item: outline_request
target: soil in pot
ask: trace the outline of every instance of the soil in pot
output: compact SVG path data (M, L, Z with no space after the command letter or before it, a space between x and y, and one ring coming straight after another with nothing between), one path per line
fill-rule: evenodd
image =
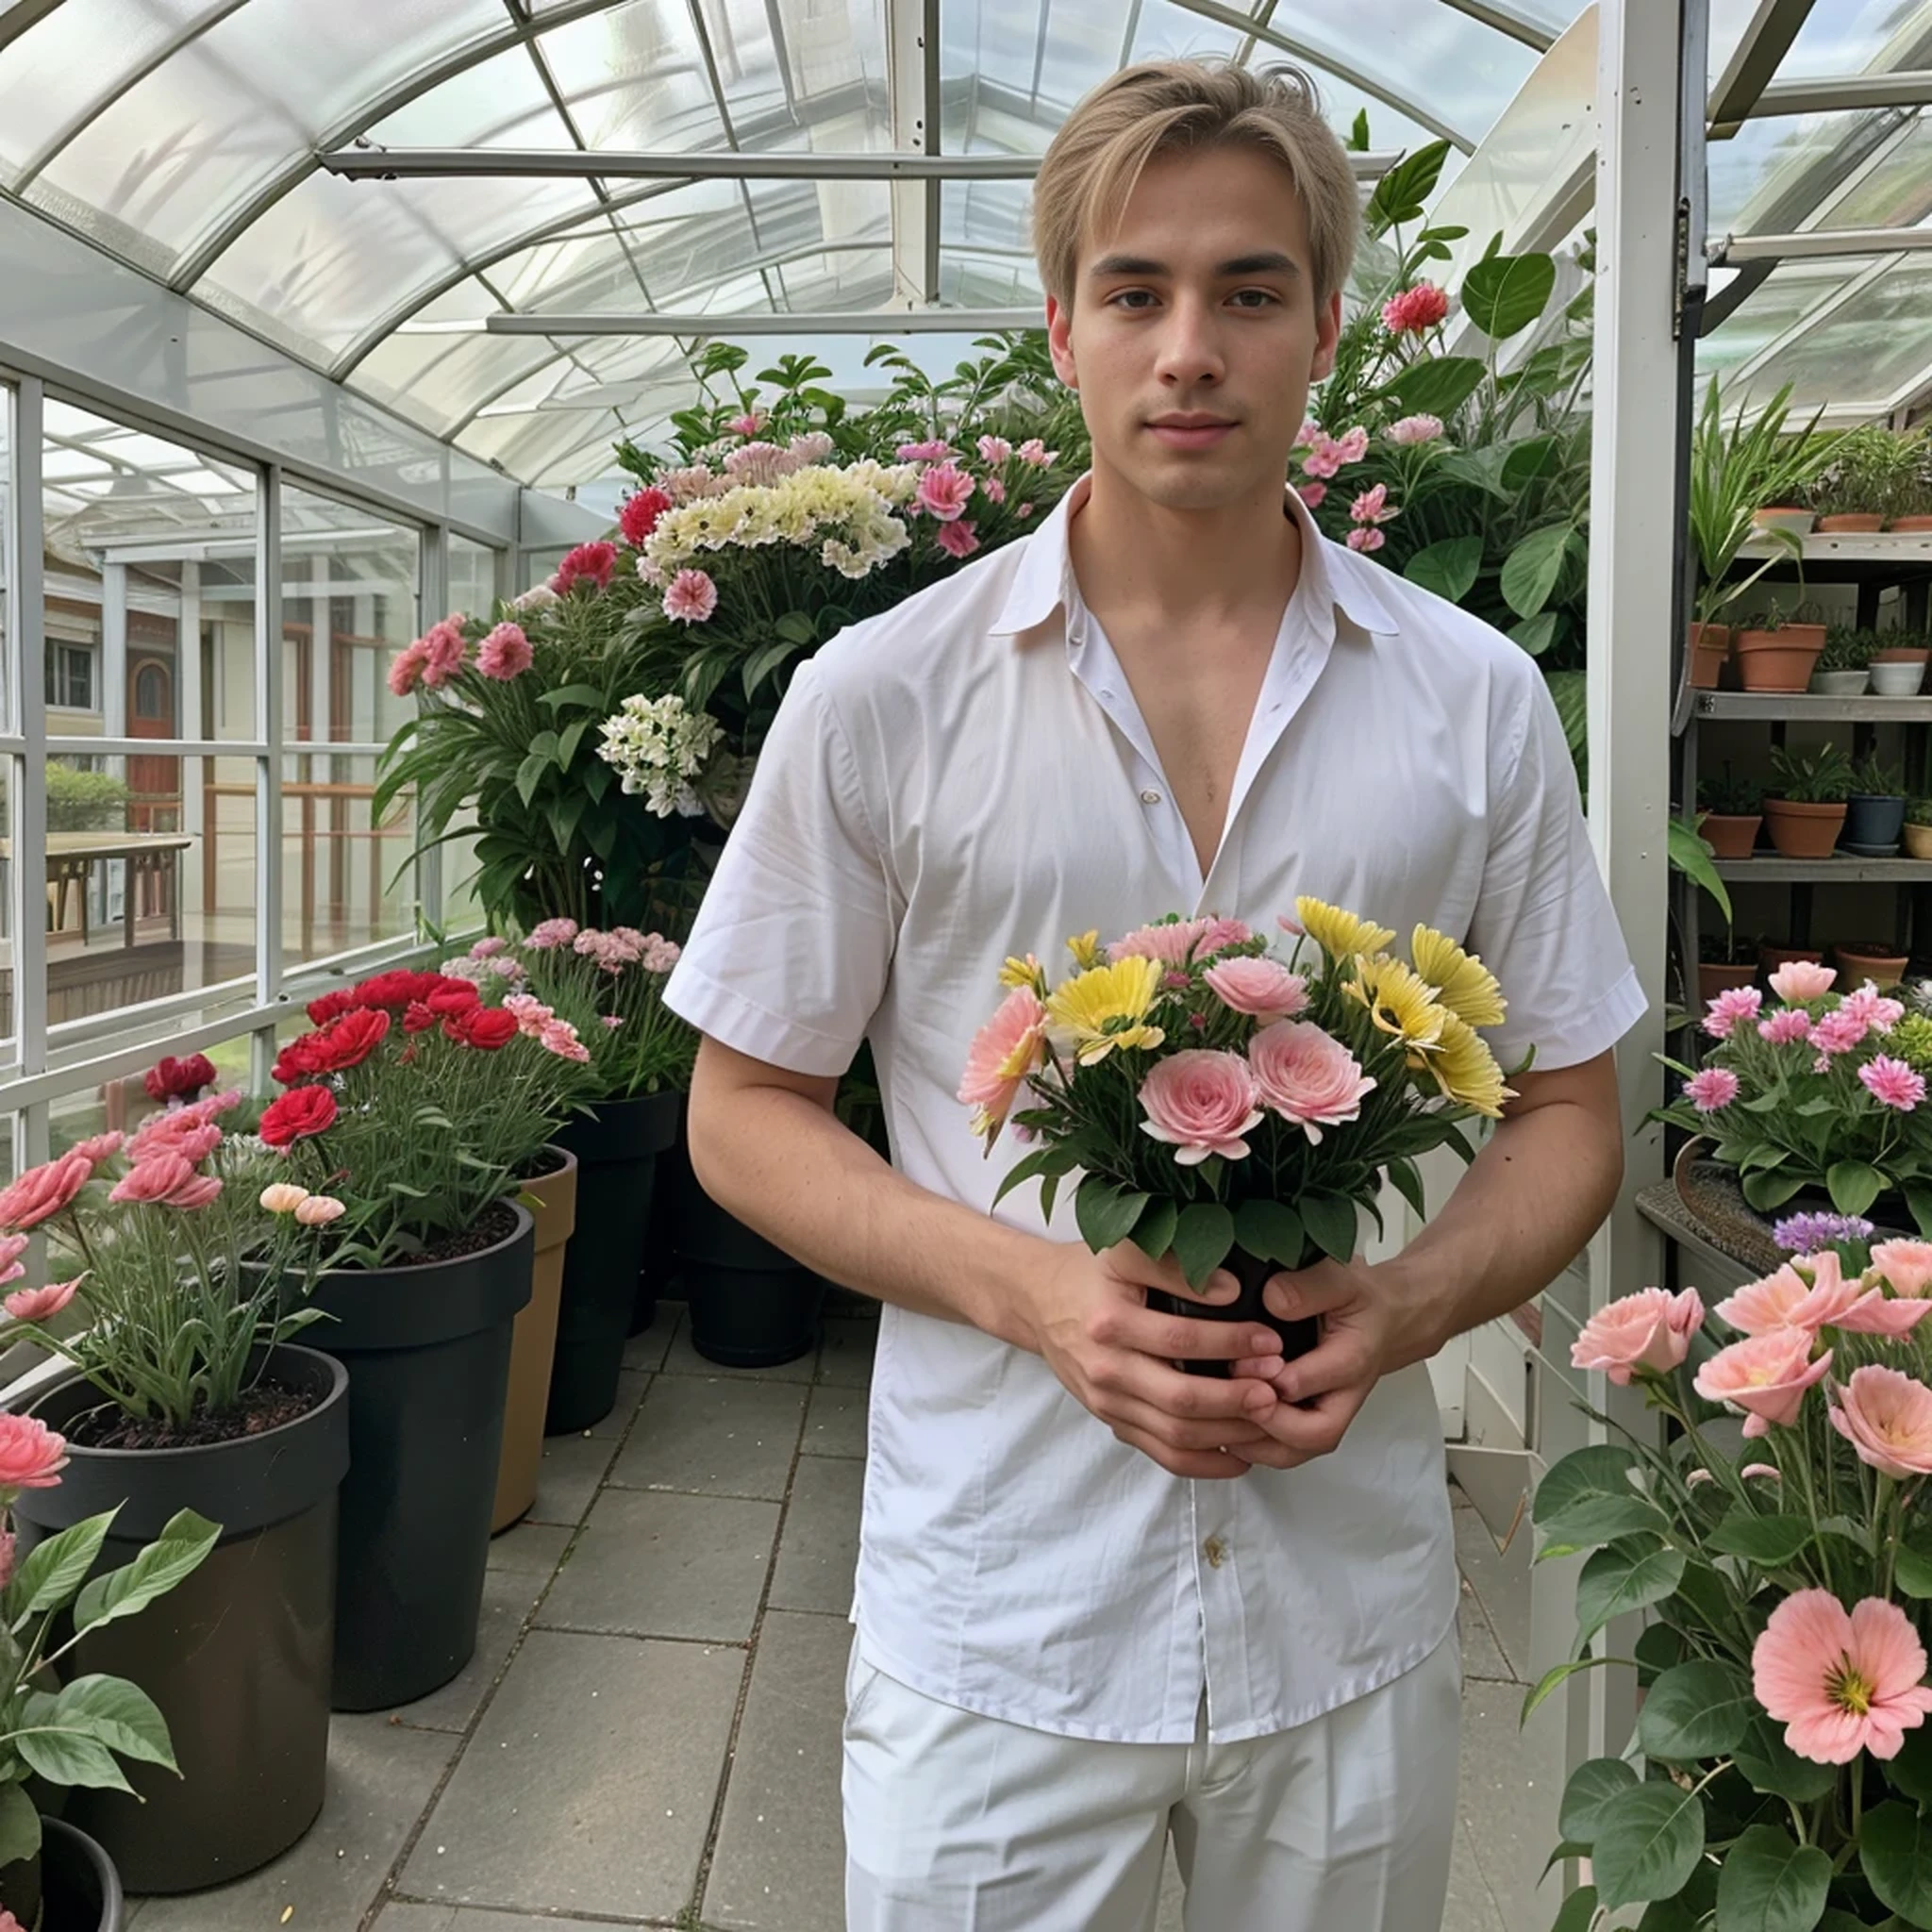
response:
M1238 1246L1230 1250L1221 1265L1235 1275L1241 1290L1235 1302L1208 1306L1154 1290L1147 1291L1146 1306L1153 1310L1220 1322L1243 1321L1264 1324L1282 1338L1284 1360L1293 1360L1311 1352L1321 1337L1319 1317L1287 1322L1275 1316L1266 1307L1263 1291L1267 1281L1282 1270L1280 1263L1261 1258ZM1192 1358L1181 1364L1188 1374L1227 1379L1228 1362Z
M1733 633L1732 655L1743 690L1794 693L1806 691L1824 644L1824 627L1788 625L1777 630L1740 629Z
M1730 653L1730 629L1726 625L1693 622L1689 625L1690 662L1690 681L1692 689L1712 690L1719 688L1722 672Z
M262 1381L295 1396L300 1414L278 1426L223 1441L139 1449L85 1447L76 1419L99 1408L99 1393L76 1374L57 1382L35 1400L32 1412L69 1438L69 1462L58 1488L24 1492L16 1508L24 1546L109 1507L120 1510L96 1569L127 1564L182 1507L224 1525L222 1540L195 1573L140 1614L91 1631L62 1669L126 1677L148 1693L167 1720L182 1776L142 1763L127 1767L134 1793L76 1787L65 1806L70 1820L103 1844L131 1888L142 1892L189 1892L239 1877L287 1851L311 1825L325 1795L337 1591L338 1498L350 1457L349 1379L341 1364L311 1346L283 1345L269 1356Z
M1847 809L1844 804L1817 805L1773 798L1764 802L1764 818L1774 848L1784 857L1801 859L1820 859L1831 857L1843 826Z
M1707 814L1701 820L1698 828L1701 835L1709 844L1716 858L1722 859L1745 859L1751 858L1762 822L1762 814L1734 815Z
M692 1345L706 1358L732 1367L773 1367L803 1357L817 1343L824 1281L729 1214L695 1185L687 1202L680 1235L680 1274L686 1295Z
M560 1307L564 1252L575 1224L577 1169L575 1157L561 1147L545 1147L534 1172L525 1177L523 1198L535 1222L531 1300L515 1317L502 1444L491 1520L491 1534L501 1533L522 1518L534 1504L541 1459L544 1424Z

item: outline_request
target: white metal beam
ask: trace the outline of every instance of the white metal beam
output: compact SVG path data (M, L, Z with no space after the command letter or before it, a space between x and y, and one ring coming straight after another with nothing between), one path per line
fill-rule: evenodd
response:
M1932 70L1901 69L1813 79L1772 80L1748 110L1750 118L1790 116L1862 110L1889 107L1932 107ZM1712 136L1735 132L1735 128L1711 128Z
M1444 0L1445 5L1541 53L1547 51L1557 38L1547 27L1497 0Z
M887 64L891 155L842 158L886 164L880 173L848 178L886 178L891 184L893 301L916 308L937 301L941 165L950 178L1028 178L1031 168L1021 174L977 174L961 165L988 161L1012 168L1021 157L943 157L940 156L939 0L886 0Z
M1755 260L1775 261L1853 256L1893 255L1932 249L1932 228L1863 227L1806 230L1792 233L1729 236L1712 245L1708 258L1714 265L1734 265Z
M796 336L815 333L889 336L905 333L984 333L1041 326L1040 308L955 309L928 308L905 310L643 313L636 314L493 314L484 319L483 332L493 335L574 337L658 335L708 340L759 336Z
M8 670L11 682L10 724L25 744L12 758L12 844L10 874L13 1024L20 1072L32 1076L47 1065L46 769L44 679L45 658L42 453L44 423L44 391L41 381L26 377L15 387L12 430L12 516L5 520L11 547L7 571L14 647ZM21 1169L48 1158L48 1125L46 1106L17 1102L12 1158Z

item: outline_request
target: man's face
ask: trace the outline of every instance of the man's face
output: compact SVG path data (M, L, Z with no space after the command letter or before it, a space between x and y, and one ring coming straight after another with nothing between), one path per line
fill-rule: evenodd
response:
M1265 154L1232 146L1158 156L1141 172L1116 234L1083 241L1071 308L1048 299L1049 337L1057 371L1080 395L1097 471L1109 471L1150 501L1177 510L1210 510L1282 483L1312 383L1329 372L1340 324L1339 294L1317 307L1304 209L1285 167Z

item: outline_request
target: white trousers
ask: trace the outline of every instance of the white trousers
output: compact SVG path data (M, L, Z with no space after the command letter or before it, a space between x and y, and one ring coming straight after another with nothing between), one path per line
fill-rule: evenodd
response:
M1169 1834L1186 1890L1187 1932L1440 1932L1457 1810L1460 1653L1454 1631L1426 1660L1383 1688L1292 1730L1238 1743L1208 1744L1204 1718L1193 1745L1096 1742L1049 1734L945 1706L884 1675L853 1650L847 1683L843 1786L848 1932L1153 1932Z

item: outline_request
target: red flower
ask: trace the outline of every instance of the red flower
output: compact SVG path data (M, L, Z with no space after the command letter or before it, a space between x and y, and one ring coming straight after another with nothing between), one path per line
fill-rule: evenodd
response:
M375 975L358 984L354 990L353 1004L359 1008L380 1008L400 1010L412 1001L426 998L428 993L442 983L442 975L435 973L397 969Z
M445 1020L443 1030L448 1037L464 1044L485 1051L496 1052L518 1035L519 1027L516 1016L501 1008L477 1008Z
M159 1104L173 1098L192 1096L217 1079L217 1070L205 1055L197 1053L182 1059L165 1057L143 1076L143 1087L149 1097Z
M312 1024L320 1028L346 1012L356 1009L358 1003L355 992L347 989L340 989L321 996L308 1004L307 1012Z
M469 981L451 977L443 979L426 997L425 1003L432 1012L441 1016L453 1016L467 1012L480 1004L480 994L475 985Z
M577 582L591 582L600 590L608 586L614 572L617 558L616 547L607 541L581 544L565 555L549 587L558 595L566 594Z
M362 1063L390 1031L391 1021L388 1010L360 1008L341 1016L321 1031L307 1038L309 1071L317 1073L341 1072Z
M647 487L627 498L622 507L620 517L620 530L625 541L632 547L641 547L655 528L659 518L674 503L668 492L655 487Z
M315 1058L316 1042L322 1038L321 1033L311 1032L298 1038L281 1049L272 1069L272 1078L280 1085L291 1086L310 1076L320 1070Z
M416 1035L437 1024L437 1015L424 1003L417 1001L411 1003L406 1009L403 1021L403 1027L406 1034Z
M270 1146L286 1147L297 1140L324 1132L336 1121L338 1110L333 1095L325 1087L298 1087L278 1098L264 1112L259 1128L260 1138Z

